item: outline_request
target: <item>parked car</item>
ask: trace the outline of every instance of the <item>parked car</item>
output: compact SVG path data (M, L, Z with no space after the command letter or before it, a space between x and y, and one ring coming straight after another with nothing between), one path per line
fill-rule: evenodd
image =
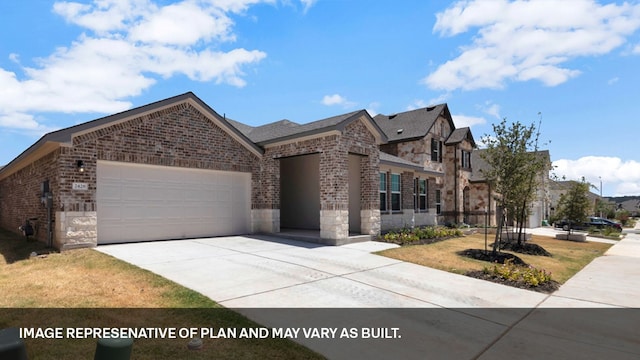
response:
M598 217L589 217L587 222L581 224L571 223L567 220L561 220L555 223L555 227L561 227L564 231L569 231L569 229L579 230L583 230L591 228L603 229L604 228L610 228L614 229L618 231L622 231L622 224L604 218Z

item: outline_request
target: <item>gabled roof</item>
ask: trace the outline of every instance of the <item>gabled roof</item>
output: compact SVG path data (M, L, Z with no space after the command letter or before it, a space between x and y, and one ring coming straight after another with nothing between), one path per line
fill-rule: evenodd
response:
M484 170L489 170L489 166L490 166L482 156L482 154L486 152L486 149L477 149L471 152L471 161L472 173L469 181L475 182L479 182L486 181L486 178L482 172ZM550 165L550 154L548 150L541 150L534 152L539 156L544 158Z
M426 136L433 126L440 115L446 118L452 128L455 128L447 104L439 104L441 105L432 106L391 115L384 115L380 114L375 116L374 120L387 136L389 142L400 141L421 138Z
M353 121L363 118L369 124L369 128L377 139L382 143L387 140L383 132L373 120L365 109L352 112L320 120L305 124L299 124L288 120L284 120L256 127L248 127L240 123L235 122L247 137L258 145L262 146L277 142L314 135L334 130L341 131L349 124Z
M93 131L109 126L116 123L122 122L172 106L176 105L183 102L188 102L208 117L251 151L258 155L263 153L262 149L257 146L221 116L191 92L189 92L119 113L48 133L43 136L35 143L14 159L7 165L0 169L0 178L7 176L23 167L20 165L25 165L32 162L58 148L63 144L71 144L74 136Z
M453 145L458 144L467 139L472 145L475 149L476 144L469 127L464 127L456 129L450 134L449 138L445 141L445 145Z

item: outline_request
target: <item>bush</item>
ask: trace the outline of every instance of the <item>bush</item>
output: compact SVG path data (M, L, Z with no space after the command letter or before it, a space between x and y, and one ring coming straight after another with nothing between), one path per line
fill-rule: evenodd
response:
M463 235L462 231L459 229L453 229L436 226L427 226L423 227L419 227L411 229L410 228L406 228L399 230L389 232L381 237L388 242L404 244L406 243L417 242L421 240L437 239L455 237L459 237Z
M619 221L620 221L623 226L627 226L630 216L629 212L625 210L620 210L616 212L616 214L615 219Z
M617 229L612 227L605 227L604 229L603 227L601 234L605 236L616 236L620 235L621 232Z
M384 235L383 238L386 241L395 243L399 243L414 242L419 240L420 238L416 235L411 232L407 229L403 229L399 231L401 232L396 232L392 231Z
M518 266L514 264L512 259L507 259L505 263L499 266L496 264L490 269L484 266L483 273L497 276L510 281L519 282L523 282L532 287L536 287L547 282L551 282L551 274L546 272L544 269L540 269L530 266Z

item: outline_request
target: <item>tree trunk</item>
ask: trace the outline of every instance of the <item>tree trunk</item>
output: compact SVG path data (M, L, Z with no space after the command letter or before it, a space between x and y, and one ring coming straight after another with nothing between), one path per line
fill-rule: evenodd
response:
M522 246L522 235L525 222L526 214L526 207L527 203L525 200L522 205L523 205L521 211L519 215L519 224L518 241L517 239L518 246Z
M501 235L504 222L504 215L503 217L504 212L503 207L498 207L497 211L499 215L495 239L492 250L492 254L494 255L498 252L501 239Z

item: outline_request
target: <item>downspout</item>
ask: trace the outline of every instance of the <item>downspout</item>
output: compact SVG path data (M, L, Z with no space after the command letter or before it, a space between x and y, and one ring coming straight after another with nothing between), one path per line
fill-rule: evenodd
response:
M491 186L489 182L487 182L488 188L487 200L488 202L487 209L488 207L488 214L490 217L491 213Z
M454 205L455 223L458 224L459 222L459 215L458 210L459 212L458 195L458 177L459 175L457 155L458 151L458 144L456 144L454 150Z

